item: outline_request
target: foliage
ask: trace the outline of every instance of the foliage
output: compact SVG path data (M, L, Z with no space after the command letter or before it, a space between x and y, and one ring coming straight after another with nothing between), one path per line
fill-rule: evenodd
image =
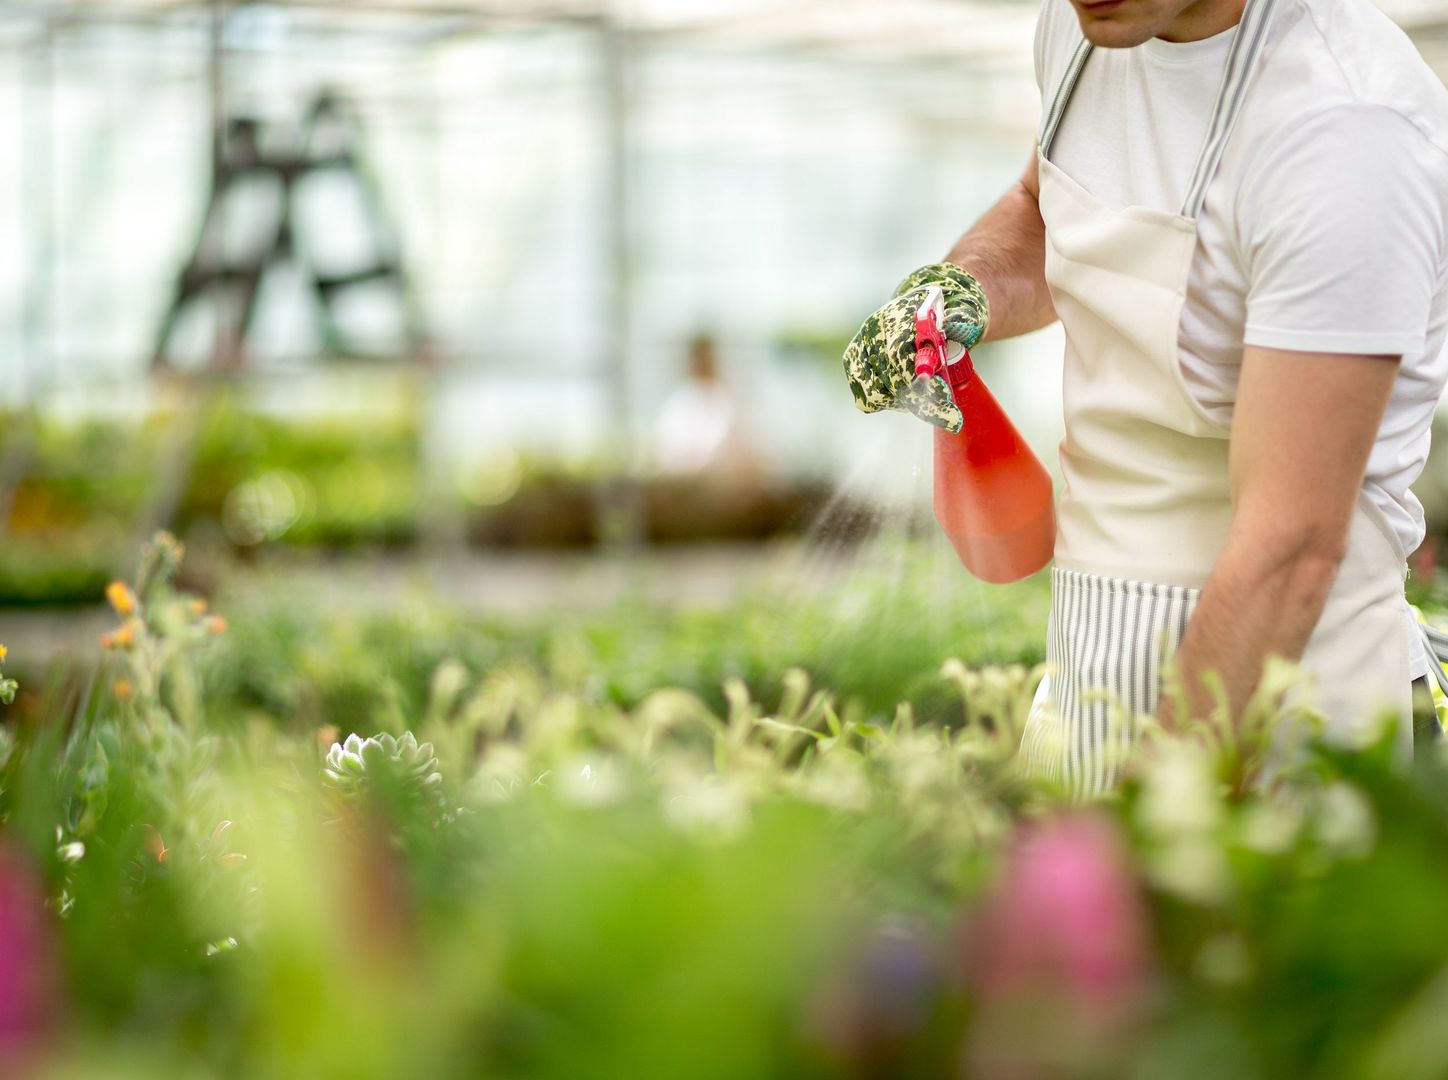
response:
M0 1054L50 1075L597 1076L1440 1076L1446 1067L1439 1033L1448 955L1445 763L1432 756L1407 775L1394 761L1392 730L1352 752L1310 740L1290 766L1257 753L1302 719L1272 704L1289 674L1274 672L1255 736L1232 739L1210 720L1175 738L1143 725L1140 756L1120 794L1084 809L1020 769L1015 750L1037 673L1023 666L979 671L949 660L932 677L956 699L944 723L924 723L908 701L884 715L786 668L767 697L728 677L718 704L681 688L655 688L626 703L588 685L586 667L445 661L433 668L422 703L395 700L400 736L213 715L211 666L234 632L171 583L180 548L163 537L148 550L136 582L107 590L117 616L104 692L15 730L0 775Z
M608 523L600 520L601 491L622 481L625 463L606 453L564 460L500 448L448 480L428 476L418 403L404 385L385 406L362 415L330 415L301 421L268 414L245 402L234 385L199 392L141 420L1 415L0 516L8 541L0 550L0 604L31 606L96 602L105 583L120 570L115 552L129 550L147 521L170 524L180 536L201 539L245 558L260 548L373 550L416 543L431 518L484 547L589 547L607 539ZM827 494L809 483L778 486L710 484L693 477L656 477L638 482L645 535L658 543L765 537L798 530Z
M6 437L0 449L20 462L22 474L8 498L6 528L12 535L57 538L97 520L127 520L136 516L146 501L161 451L156 422L133 425L98 419L66 420L56 417L25 413L0 415Z
M291 545L343 547L401 543L414 539L419 528L423 487L421 483L421 443L416 416L407 407L385 416L362 419L336 417L300 424L242 409L224 394L207 403L178 525L182 529L201 519L221 523L231 541L243 547L284 538Z
M421 509L421 453L415 418L404 413L384 419L297 422L268 417L238 405L227 392L140 420L74 419L30 415L1 417L8 434L0 452L18 477L12 490L0 490L8 538L0 553L0 603L15 605L93 603L118 568L115 551L128 549L141 523L152 516L170 517L167 483L178 483L173 509L177 527L224 535L239 548L283 538L291 545L345 547L396 543L416 537ZM177 455L190 460L185 470L175 471Z
M130 547L125 525L141 516L156 467L158 446L152 424L134 428L100 420L64 421L57 418L23 413L0 415L0 459L6 466L0 473L0 523L7 540L0 548L0 603L15 606L93 602L117 569L115 552Z
M1426 567L1419 571L1411 572L1406 579L1406 593L1409 601L1420 608L1438 612L1448 611L1448 570L1434 567ZM1436 541L1429 541L1436 548Z
M0 704L9 705L13 703L18 686L16 680L8 678L0 677ZM0 644L0 665L4 662L7 655L7 648Z
M325 590L249 588L225 599L233 628L204 670L214 720L261 711L288 726L400 731L425 707L431 675L444 661L455 660L475 678L504 665L592 702L632 708L661 685L685 689L722 711L725 681L737 678L757 697L772 699L781 692L783 671L795 667L876 716L889 717L899 701L909 700L923 719L938 721L954 716L959 704L937 673L950 656L970 656L974 665L1033 665L1041 661L1049 594L1046 576L1011 587L984 587L927 551L874 546L870 568L854 565L836 586L822 589L786 587L770 579L749 588L723 608L691 608L633 598L595 611L540 612L532 619L498 620L449 609L435 601L405 600L384 613L358 613L330 602Z
M98 528L56 537L17 536L9 538L0 548L0 603L13 608L86 604L96 602L115 569L115 551L121 533Z

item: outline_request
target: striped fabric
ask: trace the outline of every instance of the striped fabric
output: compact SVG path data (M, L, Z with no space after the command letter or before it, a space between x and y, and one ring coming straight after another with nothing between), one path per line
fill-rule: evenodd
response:
M1179 646L1200 594L1194 589L1136 582L1055 568L1052 574L1052 601L1047 654L1049 674L1038 695L1023 737L1022 753L1031 771L1064 782L1072 795L1081 799L1110 789L1117 781L1121 762L1130 746L1135 717L1154 714L1161 691L1161 669Z

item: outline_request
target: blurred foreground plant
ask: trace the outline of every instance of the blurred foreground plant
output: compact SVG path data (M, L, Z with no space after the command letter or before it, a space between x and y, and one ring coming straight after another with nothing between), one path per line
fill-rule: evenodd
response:
M1245 735L1208 728L1173 737L1155 732L1120 792L1085 809L1020 769L1015 751L1039 671L942 665L937 682L955 701L929 723L906 701L885 717L789 668L769 695L730 678L717 703L682 688L655 688L628 707L527 661L434 666L426 699L371 735L212 714L197 663L221 623L170 584L181 550L163 536L148 549L136 582L114 585L109 689L17 731L0 764L0 845L25 871L0 858L0 896L22 896L18 923L41 947L7 952L31 974L8 981L25 1039L53 1075L708 1077L768 1076L1439 1075L1430 1022L1447 965L1448 785L1438 760L1407 778L1395 767L1390 730L1352 752L1311 741L1269 787L1246 784L1284 710L1273 705Z
M0 677L0 704L9 705L13 703L18 687L16 680L10 678ZM4 645L0 645L0 665L4 662L8 651Z

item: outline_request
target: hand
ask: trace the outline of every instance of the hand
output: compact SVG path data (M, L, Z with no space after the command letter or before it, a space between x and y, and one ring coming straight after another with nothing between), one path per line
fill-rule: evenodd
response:
M971 349L984 337L990 312L984 292L976 279L959 266L945 262L926 266L907 277L898 287L892 300L867 319L844 353L844 367L857 407L864 412L906 409L919 418L956 434L963 428L963 418L942 375L917 381L915 374L916 314L932 285L943 288L946 313L943 330L947 338Z

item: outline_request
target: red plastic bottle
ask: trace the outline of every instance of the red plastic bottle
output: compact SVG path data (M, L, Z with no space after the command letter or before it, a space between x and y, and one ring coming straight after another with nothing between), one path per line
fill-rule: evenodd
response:
M934 510L938 521L965 567L975 576L989 583L1006 583L1020 580L1040 570L1051 560L1057 531L1051 477L974 369L968 352L942 370L964 419L963 430L955 435L936 429L934 451Z

